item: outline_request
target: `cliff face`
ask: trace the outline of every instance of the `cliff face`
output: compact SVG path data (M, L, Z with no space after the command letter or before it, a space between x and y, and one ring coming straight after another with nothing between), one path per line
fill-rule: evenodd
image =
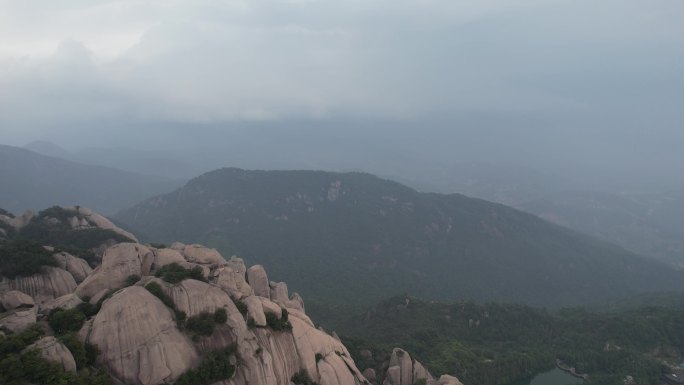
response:
M131 243L123 243L111 247L105 253L101 265L76 289L76 293L96 294L102 290L116 290L93 319L80 333L86 342L98 346L102 353L98 361L118 379L127 384L157 385L161 382L172 382L187 370L198 365L204 353L234 346L235 375L221 384L261 384L268 385L289 384L296 374L304 372L318 384L362 384L366 381L341 342L316 328L304 312L300 296L288 296L286 286L268 281L265 271L258 266L262 296L257 296L247 280L244 262L238 258L226 260L214 250L194 245L173 244L173 249L158 249ZM181 313L188 319L206 314L215 314L220 308L226 313L226 320L218 323L210 335L192 338L187 329L179 328L178 320ZM200 267L207 282L195 279L185 279L177 283L170 283L153 276L170 257L188 267ZM153 283L159 286L173 308L144 288ZM130 287L115 289L129 273L138 274L139 280ZM266 319L277 320L270 322L288 325L281 329L270 326ZM269 287L278 288L278 295L271 298ZM242 314L237 306L248 309Z
M97 346L100 352L95 365L103 369L118 382L129 385L150 385L180 383L190 370L200 367L216 352L224 352L219 364L231 370L216 385L288 385L292 384L357 385L375 383L375 378L368 379L359 371L348 350L337 337L317 328L306 314L303 299L296 293L289 295L287 285L281 282L270 282L263 266L247 267L241 258L226 259L215 250L198 245L175 243L169 247L157 248L132 242L114 244L105 250L100 264L92 269L72 256L59 252L54 255L60 267L47 267L39 274L2 280L0 295L5 313L0 319L0 327L8 333L19 332L59 309L77 308L89 301L100 308L90 315L77 335L83 343ZM412 361L408 354L397 351L385 380L388 385L410 385L422 379L435 384L450 383L437 381L416 361ZM59 363L68 370L75 370L69 350L49 336L30 348L40 350L45 358ZM111 230L124 232L101 220Z

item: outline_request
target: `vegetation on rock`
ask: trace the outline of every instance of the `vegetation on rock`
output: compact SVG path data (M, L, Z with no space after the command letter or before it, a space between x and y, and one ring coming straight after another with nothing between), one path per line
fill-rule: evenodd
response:
M187 269L181 266L177 263L172 263L163 266L156 271L155 276L160 278L165 281L173 284L178 283L186 279L193 279L201 281L205 281L201 267L197 266L190 269Z
M0 338L0 382L4 385L23 385L29 383L45 385L111 385L111 379L104 372L83 370L77 373L65 372L61 365L47 360L36 350L31 350L21 353L25 348L40 338L44 334L39 326L35 325L25 331ZM80 356L78 349L69 338L67 348L78 350L75 355L73 350L74 357ZM88 363L88 353L86 353L86 361L81 361L81 364Z
M12 278L19 276L29 276L35 274L41 273L44 266L57 266L57 262L50 251L43 248L42 244L32 240L12 240L0 243L0 276Z
M206 355L203 359L199 367L189 370L183 374L176 380L175 385L207 385L224 380L230 379L235 372L235 366L230 363L230 357L235 354L236 347L233 345L225 349L212 352Z

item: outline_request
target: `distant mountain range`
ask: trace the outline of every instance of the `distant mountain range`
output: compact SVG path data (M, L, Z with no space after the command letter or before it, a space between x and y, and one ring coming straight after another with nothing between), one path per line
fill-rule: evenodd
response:
M180 185L178 181L165 178L143 175L101 166L88 165L37 153L23 148L0 145L0 180L2 184L0 191L0 206L12 212L19 213L29 208L44 208L54 205L83 205L108 214L122 209L153 195L172 190Z
M457 194L420 193L403 185L367 174L306 171L252 171L230 168L210 172L192 180L176 191L149 199L117 214L115 218L152 242L182 241L209 244L227 255L238 254L255 263L265 264L274 277L288 281L292 287L314 300L343 303L365 303L402 292L439 300L469 299L513 301L539 305L559 305L578 304L658 290L679 290L684 288L684 276L665 266L608 243L575 232L509 207Z
M544 198L535 200L519 205L520 209L533 213L547 220L611 242L645 256L651 257L684 270L684 191L675 191L659 194L617 194L575 191L552 194Z

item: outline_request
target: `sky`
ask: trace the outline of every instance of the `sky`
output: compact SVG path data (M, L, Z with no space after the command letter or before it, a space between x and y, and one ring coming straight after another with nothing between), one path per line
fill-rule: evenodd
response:
M322 130L371 130L404 136L409 145L420 132L430 139L430 146L448 146L457 142L473 143L504 131L518 144L514 151L525 152L524 142L536 148L537 156L553 155L558 147L574 143L573 153L587 148L596 156L605 151L622 155L661 156L661 163L677 160L684 138L684 3L680 0L229 0L64 0L58 1L0 0L0 143L19 145L44 138L66 146L103 145L102 141L124 145L123 137L143 143L178 130L196 138L224 127L266 126L283 131L304 125Z

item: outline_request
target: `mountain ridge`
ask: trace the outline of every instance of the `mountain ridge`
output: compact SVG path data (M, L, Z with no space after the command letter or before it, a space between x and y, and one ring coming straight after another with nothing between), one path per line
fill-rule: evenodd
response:
M336 173L320 171L251 171L234 168L224 168L201 175L174 192L154 197L115 215L115 219L155 241L177 240L207 244L227 254L247 255L314 300L371 301L401 292L442 300L465 299L516 301L545 306L577 304L605 298L636 294L644 291L681 289L680 275L670 269L613 245L547 222L533 215L499 204L455 194L420 193L411 188L364 173ZM336 290L347 282L354 282L354 287L341 293Z
M24 148L0 145L0 178L3 182L3 187L0 191L0 207L16 213L35 207L47 207L55 205L84 205L106 214L110 214L139 200L171 189L178 186L179 182L163 178L138 174L108 167L85 164L40 154Z

